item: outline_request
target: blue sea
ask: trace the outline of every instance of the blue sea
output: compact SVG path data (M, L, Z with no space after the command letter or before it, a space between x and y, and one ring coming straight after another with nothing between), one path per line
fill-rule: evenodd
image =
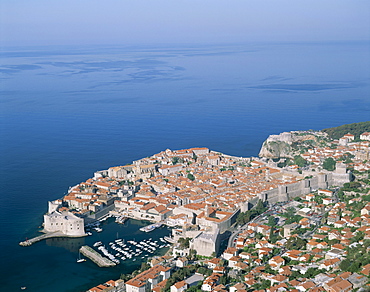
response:
M101 46L69 47L28 47L0 48L0 229L1 291L19 291L21 286L27 286L27 291L82 291L128 272L140 266L139 262L108 269L100 269L90 262L76 264L78 246L102 239L106 241L116 239L117 233L128 239L137 237L142 222L129 221L125 227L112 223L106 225L103 232L84 239L47 240L26 248L18 246L19 241L38 234L43 215L47 210L47 201L63 197L68 188L93 176L94 171L128 163L164 150L203 147L237 156L257 156L261 145L268 135L293 130L319 129L370 120L370 42L342 42L308 43L257 43L226 45ZM166 228L154 233L139 236L161 236L168 233Z

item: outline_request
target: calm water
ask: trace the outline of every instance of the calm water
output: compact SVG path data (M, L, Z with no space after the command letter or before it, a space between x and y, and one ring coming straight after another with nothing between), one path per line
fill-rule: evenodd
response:
M47 201L61 197L68 188L92 176L94 171L131 162L168 148L175 149L203 146L229 154L241 156L256 156L263 141L270 134L293 130L318 129L349 123L370 120L370 44L365 42L351 43L338 43L252 44L228 46L108 47L82 47L2 48L0 65L0 226L1 230L0 249L2 289L16 292L21 285L27 285L30 291L81 291L131 270L131 266L112 269L99 269L87 262L80 266L75 263L77 249L83 242L96 239L44 241L27 248L17 247L19 241L36 234L47 208ZM121 227L111 223L100 236L114 237ZM132 222L125 230L125 236L133 238L138 226Z

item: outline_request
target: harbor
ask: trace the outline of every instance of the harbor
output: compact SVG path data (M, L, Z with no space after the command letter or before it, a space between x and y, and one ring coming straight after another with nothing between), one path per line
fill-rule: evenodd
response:
M113 212L109 212L96 220L89 223L85 224L85 229L86 233L82 236L71 236L59 231L51 232L45 232L44 234L30 238L20 242L19 243L20 246L30 246L35 243L44 240L52 238L63 237L70 238L87 236L91 236L95 232L99 233L103 231L102 224L110 218L115 217L115 223L124 224L129 218L126 216L119 214L114 214ZM158 228L162 227L163 223L161 222L152 224L139 228L140 231L145 232L150 232Z
M131 240L117 239L106 244L101 241L98 241L93 244L93 248L90 247L90 251L99 256L99 258L104 258L117 265L121 264L124 261L145 261L156 253L162 249L170 247L170 244L166 241L165 237L161 237L156 240L152 238L146 239L139 241ZM91 259L100 266L95 260L89 257Z
M117 279L123 274L128 274L139 268L143 262L148 262L151 258L163 256L171 247L160 239L170 235L170 229L164 226L155 230L155 232L148 233L140 231L139 229L150 224L148 221L142 220L129 219L123 224L119 224L115 222L116 218L112 216L100 222L101 233L94 230L91 225L90 231L93 235L78 238L62 237L52 237L46 238L26 248L17 245L16 255L22 255L22 261L27 263L27 267L32 273L32 268L35 263L34 258L41 258L45 268L43 273L49 273L52 275L49 281L53 287L53 291L61 292L66 291L58 287L54 287L53 283L58 282L58 275L67 271L73 271L73 274L69 275L71 279L70 286L78 287L78 291L86 291L92 286L110 279ZM101 242L103 247L121 263L104 268L100 266L80 251L81 246L88 246L103 257L106 257L103 253L102 249L98 249L99 246L94 246L96 242ZM27 287L27 291L42 291L40 279L36 276L31 278L24 279L18 284ZM150 243L157 241L158 247L154 250ZM143 241L152 247L145 250L145 245L139 243ZM34 256L28 259L26 255L30 253L30 249ZM137 255L136 249L142 250L141 254ZM128 253L127 256L118 249L119 248ZM119 242L127 245L122 247ZM32 233L27 237L32 239ZM14 265L21 262L20 260L14 263ZM122 254L122 256L116 255L118 253ZM78 261L81 259L85 259L85 261ZM142 245L142 247L136 245L138 244Z

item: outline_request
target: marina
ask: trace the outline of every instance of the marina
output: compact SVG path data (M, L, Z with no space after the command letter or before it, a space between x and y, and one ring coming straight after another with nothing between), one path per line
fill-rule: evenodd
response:
M166 239L168 236L163 236L156 239L150 238L144 238L139 240L119 238L119 232L116 233L116 239L108 242L100 240L94 242L90 248L98 257L106 259L117 266L125 261L131 261L131 262L147 260L148 256L153 256L163 249L170 247L172 242ZM110 217L115 217L115 223L119 223L118 226L122 226L122 224L126 223L128 219L127 217L122 215L109 213L96 221L86 224L86 230L96 231L96 234L103 232L102 224L109 224L105 226L110 226L113 221L107 221ZM164 225L160 222L139 228L139 230L147 233L163 226ZM95 258L88 256L91 260L101 266ZM76 261L81 263L82 261ZM90 231L86 233L91 233Z
M53 291L62 292L66 290L52 285L58 282L58 276L60 271L73 271L77 273L69 275L70 278L75 280L68 285L78 287L79 291L85 291L92 286L108 279L118 279L121 274L131 273L140 267L143 262L147 262L151 257L162 256L168 251L169 247L163 238L170 235L170 229L164 226L151 233L142 232L138 230L150 222L143 220L128 219L122 224L115 223L116 217L112 216L102 221L97 220L94 224L90 224L87 228L92 235L78 238L62 237L49 237L39 241L26 248L18 246L17 252L21 254L28 254L31 250L35 257L42 257L45 263L49 263L53 266L44 271L53 274L50 280ZM94 258L98 256L110 260L112 265L108 267L102 268L88 257L78 250L83 246L88 246L96 253ZM42 291L40 279L34 276L21 282L11 291L15 291L21 286L26 286L28 291ZM98 249L99 245L103 247L121 263L115 263L103 254L103 250ZM147 243L157 241L158 246L155 250L146 246L142 242ZM23 235L23 239L27 236L29 240L39 235L36 233ZM35 262L26 258L27 267L32 267ZM92 227L99 227L103 230L97 233ZM119 248L128 253L127 256L116 248Z
M98 252L100 256L106 258L112 262L118 265L124 261L129 260L136 261L139 257L143 259L147 257L152 256L158 251L164 248L170 247L170 244L166 241L164 237L160 237L157 241L151 238L140 240L142 241L129 240L125 242L124 239L117 239L108 243L108 245L104 245L102 241L98 241L93 244L94 251Z

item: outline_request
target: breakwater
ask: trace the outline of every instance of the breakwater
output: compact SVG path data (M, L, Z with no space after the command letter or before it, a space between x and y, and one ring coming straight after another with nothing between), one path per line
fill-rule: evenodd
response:
M115 263L104 257L100 255L100 254L90 247L86 245L84 246L82 246L79 251L85 256L91 260L95 263L100 267L111 267L116 265Z
M66 237L66 235L60 232L52 232L44 234L43 234L39 236L34 237L26 240L19 243L19 245L24 246L28 246L32 245L32 244L45 239L56 237Z

